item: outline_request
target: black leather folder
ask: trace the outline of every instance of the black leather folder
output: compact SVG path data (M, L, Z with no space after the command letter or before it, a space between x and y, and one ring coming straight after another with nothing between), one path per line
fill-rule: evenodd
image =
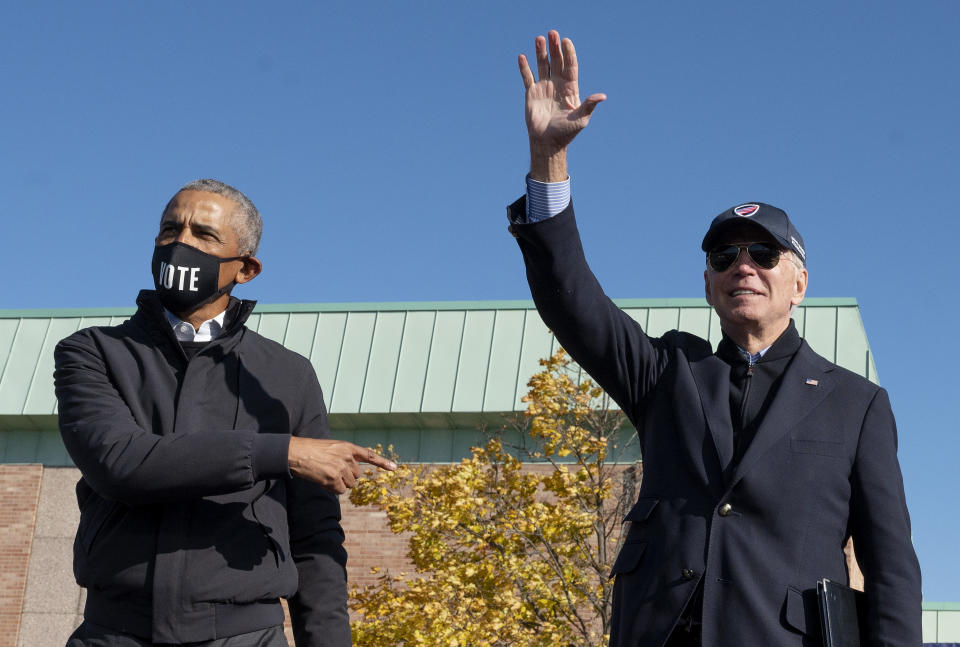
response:
M824 647L855 647L866 646L866 641L861 641L861 628L863 624L865 594L840 583L824 578L817 583L818 598Z

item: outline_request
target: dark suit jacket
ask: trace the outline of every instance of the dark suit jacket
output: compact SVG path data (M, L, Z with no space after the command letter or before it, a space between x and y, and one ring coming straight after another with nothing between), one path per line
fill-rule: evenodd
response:
M676 330L654 339L607 298L586 264L571 207L550 220L523 225L523 199L510 207L512 228L523 253L532 294L541 316L567 350L621 407L638 431L645 469L637 503L625 519L632 523L612 572L616 576L611 646L661 646L699 583L703 582L703 644L708 646L755 647L820 644L815 588L818 578L848 582L843 546L852 535L866 582L869 646L892 645L915 647L921 643L920 571L910 536L910 525L897 456L896 428L886 392L871 382L820 357L804 342L786 369L778 392L739 464L729 469L733 450L729 395L729 365L715 356L708 341Z

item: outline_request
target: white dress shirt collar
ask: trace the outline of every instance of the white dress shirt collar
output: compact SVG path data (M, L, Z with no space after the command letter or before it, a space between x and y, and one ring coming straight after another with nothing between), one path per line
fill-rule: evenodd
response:
M747 360L749 365L753 365L757 363L772 346L772 345L761 350L754 354L750 353L741 347L737 346L737 348L741 355Z
M166 315L175 335L180 342L208 342L214 340L222 331L224 323L226 309L213 318L203 322L197 331L190 323L184 321L169 311L165 310Z

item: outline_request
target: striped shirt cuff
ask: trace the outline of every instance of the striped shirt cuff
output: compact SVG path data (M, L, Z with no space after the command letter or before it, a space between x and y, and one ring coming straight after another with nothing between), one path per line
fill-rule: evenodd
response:
M558 214L566 208L570 201L570 180L554 183L545 183L531 179L528 174L526 178L527 193L526 210L526 222L531 223L548 219Z

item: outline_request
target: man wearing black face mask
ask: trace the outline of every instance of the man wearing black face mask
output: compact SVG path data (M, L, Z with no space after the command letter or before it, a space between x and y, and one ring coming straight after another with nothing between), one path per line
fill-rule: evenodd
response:
M136 315L118 327L84 329L57 344L55 379L61 430L66 447L83 475L76 488L82 516L75 541L74 569L78 582L88 590L84 622L67 642L68 647L137 646L158 643L233 647L286 645L279 597L288 597L297 645L350 645L339 503L335 495L354 485L363 461L388 470L397 466L367 449L331 439L322 394L310 361L245 328L244 323L256 303L230 297L232 286L252 281L263 269L255 255L260 235L260 217L252 203L238 190L215 180L199 180L181 188L164 209L151 266L156 291L141 291Z

